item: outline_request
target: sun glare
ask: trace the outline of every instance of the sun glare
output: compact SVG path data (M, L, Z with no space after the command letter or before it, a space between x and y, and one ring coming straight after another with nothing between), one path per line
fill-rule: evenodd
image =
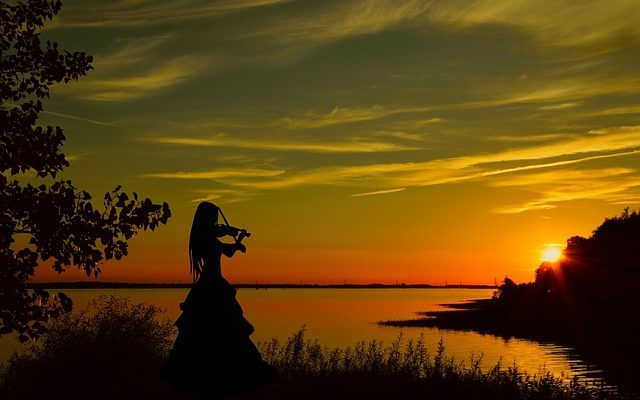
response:
M559 260L562 256L562 251L560 245L554 244L546 244L541 254L541 261L546 262L555 262Z

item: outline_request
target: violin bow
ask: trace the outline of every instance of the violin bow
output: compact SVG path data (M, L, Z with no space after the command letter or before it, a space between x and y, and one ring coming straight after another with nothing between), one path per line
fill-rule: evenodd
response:
M245 237L249 237L251 234L245 229L238 229L239 233L237 237L234 237L236 243L240 243ZM219 212L227 226L230 227L230 225L223 212L221 208L218 207Z
M222 213L222 209L218 207L219 214L221 215L224 221L227 226L231 226L230 225L227 220L223 212Z

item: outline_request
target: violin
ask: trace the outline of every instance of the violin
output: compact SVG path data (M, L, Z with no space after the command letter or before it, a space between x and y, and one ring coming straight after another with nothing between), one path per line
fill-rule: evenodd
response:
M225 223L216 225L224 232L228 235L234 237L236 244L240 245L244 248L244 245L240 244L245 237L250 237L252 234L245 229L235 227L230 225L227 220L225 216L220 208L218 208L218 212L222 217ZM243 253L247 250L242 250Z
M225 234L233 237L237 243L241 242L245 237L250 237L252 234L245 229L241 228L237 228L233 226L229 225L217 224L216 226L219 230Z

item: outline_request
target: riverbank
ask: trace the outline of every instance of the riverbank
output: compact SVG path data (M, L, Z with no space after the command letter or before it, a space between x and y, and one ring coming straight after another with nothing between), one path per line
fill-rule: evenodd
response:
M575 343L571 343L567 334L556 329L550 329L546 324L542 325L526 316L510 315L505 315L503 309L497 305L493 299L478 299L464 303L442 304L450 310L421 312L417 312L422 318L403 320L394 320L380 321L379 324L383 326L404 327L425 327L466 331L472 331L483 334L489 334L507 339L516 337L544 342L550 341L565 345L569 344L575 346Z
M449 310L440 311L418 312L422 317L414 319L380 321L379 325L397 327L427 327L460 331L470 331L497 336L506 339L516 338L532 340L543 343L554 343L575 349L585 361L596 365L603 373L607 380L633 394L640 394L640 383L637 379L638 373L638 350L624 332L615 332L611 326L606 330L597 330L582 324L576 329L576 320L570 316L562 317L562 313L527 313L520 307L507 307L497 299L481 299L459 304L444 304Z

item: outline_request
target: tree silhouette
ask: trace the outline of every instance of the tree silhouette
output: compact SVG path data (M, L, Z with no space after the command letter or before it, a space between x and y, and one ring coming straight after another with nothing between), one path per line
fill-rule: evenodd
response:
M102 211L93 207L90 193L75 188L71 182L58 176L69 164L61 150L65 137L60 126L37 126L38 116L43 110L42 99L48 97L50 85L77 79L91 70L92 57L82 52L61 51L56 43L41 44L39 33L46 22L60 11L61 0L31 0L24 2L0 3L0 335L16 331L21 341L37 337L46 330L45 321L72 309L72 301L62 293L52 295L41 289L28 290L25 285L41 261L49 263L60 274L73 264L89 275L99 276L101 262L112 258L119 259L127 255L127 241L139 230L154 229L160 224L165 224L171 214L167 203L155 204L149 199L123 193L120 186L105 195Z

